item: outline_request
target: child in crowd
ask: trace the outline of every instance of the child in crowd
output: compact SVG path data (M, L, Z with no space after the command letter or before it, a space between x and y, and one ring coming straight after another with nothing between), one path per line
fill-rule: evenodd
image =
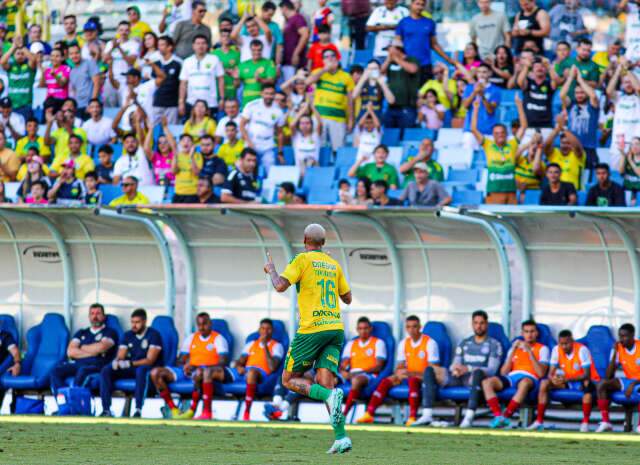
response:
M98 152L99 164L96 166L95 171L98 177L98 183L107 184L112 184L113 180L114 164L112 160L114 151L110 145L104 145L99 148Z
M31 189L29 193L25 198L25 204L48 204L48 199L44 196L46 195L47 187L43 181L36 181L31 185Z
M439 103L437 94L434 89L429 89L424 96L418 100L418 123L424 128L435 130L442 128L444 121L446 109L443 105Z
M98 177L97 172L93 171L86 174L84 181L85 187L85 194L84 203L88 205L95 205L97 206L101 204L102 196L102 192L98 190Z

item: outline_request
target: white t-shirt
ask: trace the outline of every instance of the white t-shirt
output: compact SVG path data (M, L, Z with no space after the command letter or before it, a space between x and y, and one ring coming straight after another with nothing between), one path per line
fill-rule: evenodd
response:
M282 345L278 342L274 340L275 343L272 348L271 355L273 358L282 359L284 355L284 349ZM245 344L242 351L242 355L245 356L249 355L251 348L255 341L250 341ZM260 341L260 347L264 349L264 344Z
M439 350L438 346L436 342L433 338L429 338L429 340L427 343L427 354L420 353L419 356L422 358L427 355L429 364L440 364ZM415 342L408 336L397 346L396 359L397 362L406 362L406 358L405 347L406 341L409 340L413 348L415 348L421 343L421 339Z
M628 4L629 11L626 18L625 45L626 50L625 57L631 61L635 62L640 60L640 8L634 4ZM640 70L635 68L636 77L640 75Z
M615 110L613 118L611 145L610 149L612 157L610 161L613 167L620 159L621 154L618 145L619 138L624 137L626 148L628 149L633 136L640 134L640 96L633 94L628 95L620 91L615 103Z
M240 123L240 119L241 115L239 113L235 118L231 118L227 116L221 118L217 125L214 136L223 138L223 143L227 143L226 132L226 124L231 121L237 124L238 130L238 135L239 133Z
M380 131L375 129L370 132L366 130L361 130L358 134L359 142L357 154L356 161L359 160L365 156L372 156L376 147L380 144L382 139L382 135Z
M229 353L228 343L224 337L220 334L218 334L213 341L213 345L218 355L228 355ZM184 338L180 351L181 354L189 354L193 339L197 335L201 341L207 340L201 336L200 333L193 333Z
M197 99L206 101L210 108L218 107L218 97L217 78L224 76L224 69L218 57L207 53L200 61L193 54L184 60L179 77L181 81L187 81L187 96L186 100L188 104L193 105Z
M319 161L319 156L321 141L316 129L314 128L309 136L303 136L300 131L296 131L292 139L292 145L294 150L295 162L296 166L305 165L306 160L311 159L317 162Z
M126 82L126 77L121 74L128 71L131 67L124 59L120 50L116 48L111 55L113 59L113 72L114 78L120 82ZM132 55L137 57L139 56L141 44L136 40L130 39L120 45L120 49L124 50L127 56ZM113 42L109 41L104 49L104 53L109 53L113 48Z
M387 360L387 352L385 343L382 339L378 338L376 341L374 349L374 355L376 359L383 360ZM363 343L359 338L355 340L351 340L346 344L342 355L342 359L350 359L351 355L352 348L354 343L359 345L362 348L366 346L369 341ZM356 369L352 369L351 372L356 373L363 370Z
M192 14L192 2L188 0L184 0L182 4L179 6L172 4L170 12L164 22L168 25L167 32L172 37L177 23L184 20L190 19Z
M137 67L141 70L142 78L145 80L151 79L153 70L151 66L146 64L146 62L138 59L136 63ZM158 61L162 61L162 57L161 53L157 50L154 51L144 57L147 58L153 63Z
M240 61L243 62L252 59L251 50L250 45L253 40L258 40L262 42L263 46L262 54L262 58L267 59L271 59L272 53L272 42L269 42L264 34L260 34L258 37L254 37L247 35L242 35L241 38L242 42L240 50Z
M257 151L263 151L272 149L276 146L275 137L276 127L282 127L285 123L285 113L273 102L270 107L265 106L262 97L247 104L243 110L241 116L248 122L247 131L251 141Z
M374 9L368 19L366 25L369 26L395 26L405 17L409 16L409 10L405 7L400 5L391 10L387 9L386 6L380 6ZM386 30L377 32L375 37L374 56L386 56L389 52L384 49L390 45L395 35L395 30Z
M15 112L11 112L8 119L14 131L23 136L26 134L26 130L25 121L22 115ZM1 113L0 115L0 122L4 128L5 135L6 141L14 146L16 142L13 138L12 133L8 127L7 121Z
M141 147L138 147L136 154L132 157L125 153L115 162L113 176L119 176L122 181L125 176L135 176L138 180L140 186L147 185L154 185L153 176L147 160Z
M583 345L577 353L574 351L571 355L567 355L567 359L574 361L575 368L576 370L580 368L588 369L591 365L591 360L590 353L587 347ZM559 361L558 346L555 346L552 350L550 358L550 366L557 367L559 366Z
M115 132L112 128L113 119L103 116L100 120L96 121L90 119L84 122L81 127L85 130L89 144L98 146L109 143L110 139L116 136Z

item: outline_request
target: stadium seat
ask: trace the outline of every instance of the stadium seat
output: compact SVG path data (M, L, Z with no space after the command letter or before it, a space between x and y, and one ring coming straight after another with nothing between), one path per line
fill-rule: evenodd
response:
M43 318L41 323L31 328L27 333L27 352L23 360L21 374L14 377L7 373L2 376L2 385L4 389L14 389L14 398L18 392L28 390L42 390L48 388L50 381L50 374L55 365L65 358L69 337L69 333L62 315L55 313L46 313Z
M597 155L598 155L598 159L600 163L605 163L610 164L611 160L611 157L610 148L606 147L601 147L596 149ZM612 167L611 168L612 173L618 171Z
M405 161L410 157L414 156L418 154L420 145L421 145L421 141L415 140L403 140L402 143L403 153L402 160ZM434 152L433 158L436 159L436 153Z
M384 128L382 136L381 143L390 146L395 146L399 144L400 138L400 128Z
M280 166L295 165L295 158L294 151L292 146L283 146L283 152L284 164L282 164L277 160L277 165Z
M276 384L282 373L284 357L278 367L274 372L264 378L257 387L257 396L266 396L272 394ZM283 347L285 355L289 345L289 339L285 323L280 320L273 320L273 339L279 342ZM227 394L241 397L245 395L246 389L246 383L244 379L240 379L223 386L224 392ZM246 339L246 343L254 341L259 338L259 332L252 332Z
M108 205L111 201L120 196L124 194L123 193L121 186L117 185L105 184L100 184L99 189L102 193L102 205Z
M115 144L111 144L111 146L113 150L113 155L112 160L114 164L122 155L123 153L123 144L121 143L113 143ZM96 152L96 158L98 154Z
M422 128L405 128L402 138L403 141L423 141L421 140L426 139L435 140L436 132L430 129Z
M21 184L21 182L6 182L4 188L5 186L5 196L9 199L15 203L17 200L18 194L18 190Z
M385 342L387 355L387 359L385 365L377 377L362 391L361 396L362 399L368 399L375 390L382 379L388 376L392 373L395 360L395 342L390 325L387 322L375 321L371 323L373 327L372 335L381 339ZM338 386L344 391L345 395L348 395L351 385L349 381Z
M104 107L103 110L103 116L112 119L114 119L120 109L119 107Z
M335 165L337 168L344 167L350 168L355 162L358 149L354 147L340 147L337 151Z
M503 355L501 363L503 363L507 353L511 346L511 344L504 330L504 328L501 324L494 322L490 322L488 328L488 335L494 338L499 341L502 347L503 351Z
M0 330L9 332L20 348L20 340L17 328L14 317L12 315L4 314L0 314ZM13 357L7 357L0 365L0 374L4 373L7 369L13 365ZM2 401L0 398L0 402Z
M147 196L151 204L161 204L163 201L165 193L165 186L145 185L147 186L140 186L139 191L143 194Z
M473 160L473 150L464 148L460 146L461 147L448 147L445 149L440 150L440 156L438 161L442 166L446 173L449 168L458 168L467 169L471 167Z
M473 190L454 190L452 194L452 205L480 205L483 201L483 197L482 192Z
M583 190L579 190L581 191L577 191L577 205L580 206L585 206L586 204L587 196L587 192Z
M332 157L333 153L332 148L327 146L324 146L320 148L319 155L319 163L318 161L319 166L324 167L331 166L332 164Z
M306 192L310 192L314 190L325 189L331 188L334 181L335 171L335 167L311 167L306 170L302 186Z
M294 183L294 186L298 184L300 176L300 171L298 167L292 166L272 166L269 171L269 175L265 182L269 181L268 182L274 185L279 184L286 181Z
M526 190L525 193L524 204L527 205L539 205L540 201L541 194L541 190Z
M311 189L308 194L307 201L308 204L317 205L331 205L335 204L338 200L338 188L321 188L319 189Z
M463 130L460 128L441 128L438 132L438 136L434 147L440 150L441 149L453 147L458 147L462 145L463 135Z
M368 63L373 57L373 50L355 50L353 56L352 63L362 65L360 66L366 67Z
M479 170L473 169L459 169L451 168L447 176L447 182L453 182L461 184L467 184L475 186L475 184L479 178Z

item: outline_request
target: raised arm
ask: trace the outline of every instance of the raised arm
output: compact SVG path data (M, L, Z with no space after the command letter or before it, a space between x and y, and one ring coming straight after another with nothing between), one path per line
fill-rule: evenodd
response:
M523 103L518 93L516 93L515 98L515 104L517 109L520 126L515 135L515 136L518 141L522 140L526 131L528 127L528 122L524 108Z
M471 131L476 139L479 145L482 145L484 138L483 134L478 130L478 115L480 103L478 101L474 101L473 106L471 121Z
M277 272L270 253L267 250L267 262L264 267L265 273L269 275L271 279L272 284L274 288L277 292L282 293L286 291L291 285L287 279L279 275Z
M560 97L563 105L566 109L571 103L571 99L568 94L570 89L573 82L576 77L576 71L579 75L577 68L574 64L571 68L567 78L561 88L560 93Z

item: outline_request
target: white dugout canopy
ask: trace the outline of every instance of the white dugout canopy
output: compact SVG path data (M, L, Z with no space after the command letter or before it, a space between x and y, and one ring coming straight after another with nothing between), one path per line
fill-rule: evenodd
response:
M327 251L341 263L353 290L354 302L343 310L348 333L352 333L358 316L390 322L398 339L403 335L402 320L409 314L445 323L455 342L470 332L469 313L482 307L513 336L520 319L534 317L557 330L568 327L581 337L592 324L618 325L628 321L638 323L640 303L640 271L637 244L640 239L640 209L541 208L522 210L508 207L433 210L417 209L377 210L364 208L251 206L230 208L225 206L190 207L166 205L147 209L100 209L4 206L0 210L0 284L0 313L14 314L23 335L48 311L63 313L72 331L87 324L87 306L98 300L127 327L127 315L138 305L147 309L152 317L159 314L172 315L181 334L192 330L194 315L201 310L227 320L238 344L267 316L285 321L294 332L296 308L295 290L280 295L273 290L262 269L269 249L280 272L295 254L303 250L302 233L307 223L320 223L327 229Z

